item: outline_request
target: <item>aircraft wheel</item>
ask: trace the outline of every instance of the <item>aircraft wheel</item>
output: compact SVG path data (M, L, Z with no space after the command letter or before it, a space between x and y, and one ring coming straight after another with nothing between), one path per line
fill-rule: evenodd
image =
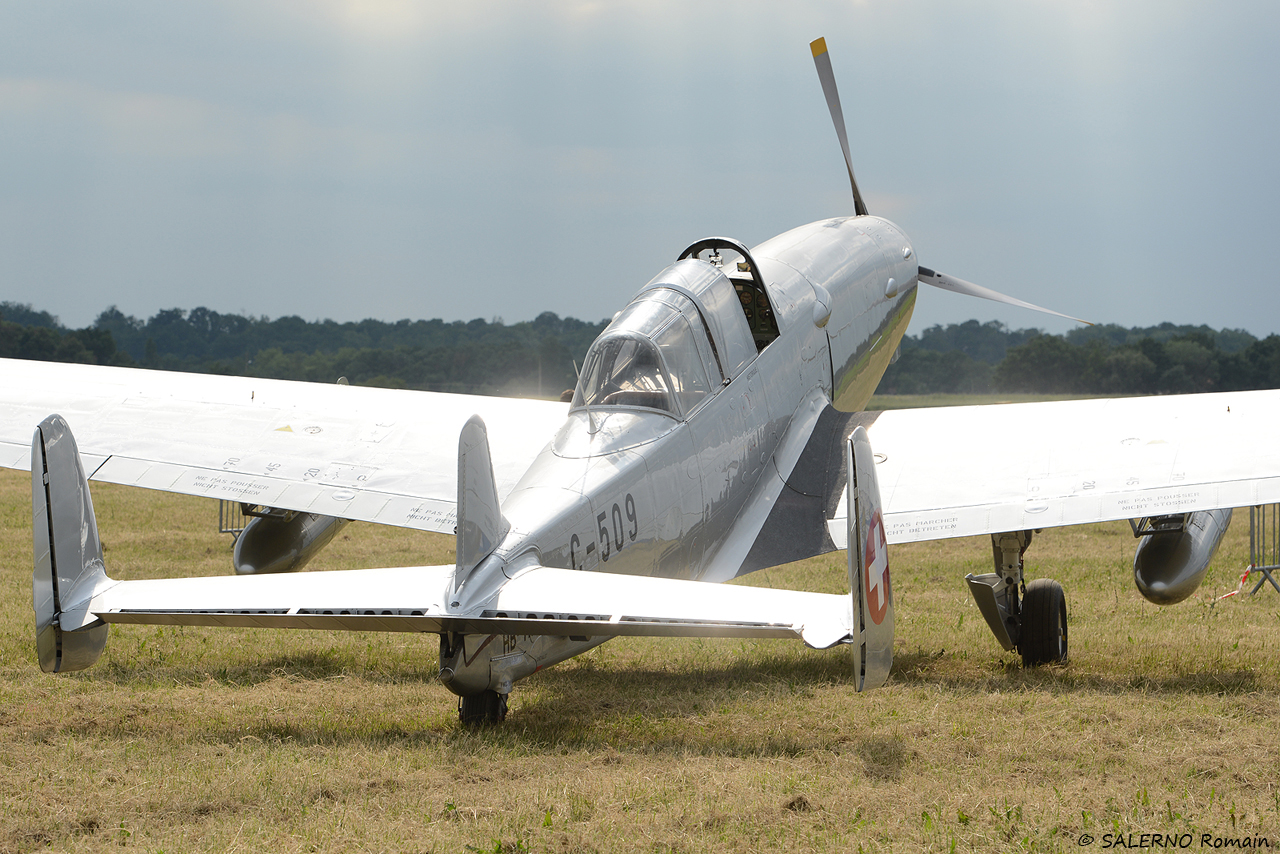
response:
M508 708L507 695L490 690L460 698L459 707L459 719L464 725L473 726L480 726L500 723L505 720Z
M1060 584L1050 579L1036 579L1027 585L1022 605L1019 649L1022 655L1024 667L1033 667L1042 664L1064 662L1068 656L1068 637L1067 612L1064 591Z

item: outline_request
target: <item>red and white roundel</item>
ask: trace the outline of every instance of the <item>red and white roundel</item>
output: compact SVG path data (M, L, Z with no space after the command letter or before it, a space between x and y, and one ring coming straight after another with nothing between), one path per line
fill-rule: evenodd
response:
M864 542L865 546L864 559L865 563L864 584L869 616L876 625L880 625L884 619L890 602L890 581L886 538L881 512L877 509L872 515Z

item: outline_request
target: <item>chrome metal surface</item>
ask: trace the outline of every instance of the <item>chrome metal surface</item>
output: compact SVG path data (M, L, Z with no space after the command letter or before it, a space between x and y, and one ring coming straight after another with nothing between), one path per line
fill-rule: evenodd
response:
M997 641L1006 651L1013 651L1016 647L1016 617L1011 607L1010 591L1003 577L996 573L985 573L977 576L971 573L966 575L965 579L974 601ZM1016 597L1012 602L1016 607Z
M491 460L486 425L478 416L473 416L464 426L458 441L458 465L457 531L456 560L453 586L455 593L476 569L495 549L510 530L510 525L501 513L496 481Z
M905 332L914 305L916 268L901 253L910 242L894 225L876 217L857 217L822 221L791 230L756 247L754 253L766 271L775 270L766 261L786 266L812 284L821 284L832 296L832 311L825 328L832 370L833 404L844 412L863 410ZM885 284L890 277L899 283L892 297L885 294ZM805 299L793 290L790 304Z
M102 549L85 474L74 438L62 417L53 414L40 423L33 437L31 454L34 557L33 590L38 661L45 672L79 671L95 663L105 647L109 627L85 611L87 602L105 576Z
M1199 586L1231 520L1232 510L1228 508L1190 513L1184 528L1151 533L1140 540L1134 556L1134 581L1139 591L1147 600L1160 605L1174 604L1191 596Z
M855 682L858 692L881 687L889 677L893 656L894 608L887 545L873 451L864 427L858 426L846 443L847 501L854 511L849 514L847 559L853 609L851 624L854 631Z
M348 520L308 513L291 513L288 518L269 516L260 516L250 519L236 538L233 550L233 568L241 575L299 571L331 541L334 536L348 524Z

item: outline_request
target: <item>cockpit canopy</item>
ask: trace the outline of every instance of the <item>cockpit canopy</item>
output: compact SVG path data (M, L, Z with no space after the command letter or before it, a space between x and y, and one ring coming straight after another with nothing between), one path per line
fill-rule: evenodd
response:
M723 376L704 321L691 299L671 289L659 288L645 291L613 320L587 353L570 410L604 407L654 410L678 419L686 418L722 384Z

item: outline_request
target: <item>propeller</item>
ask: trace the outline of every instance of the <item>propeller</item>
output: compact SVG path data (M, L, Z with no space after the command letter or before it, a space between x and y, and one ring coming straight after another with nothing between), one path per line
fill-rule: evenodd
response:
M975 284L937 272L922 266L918 270L918 280L922 283L963 295L972 296L1053 315L1088 325L1095 325L1091 322L1050 309L1044 308Z
M829 55L824 38L819 38L810 44L816 68L843 153L847 168L855 205L855 215L862 216L868 214L855 179L847 137L846 127Z
M819 38L810 43L815 65L842 150L846 164L854 198L855 214L862 217L868 214L854 176L845 123L825 38ZM921 266L918 271L918 281L945 290L1049 314L1089 325L1094 325L1087 321L1056 311L1038 306L998 292Z

